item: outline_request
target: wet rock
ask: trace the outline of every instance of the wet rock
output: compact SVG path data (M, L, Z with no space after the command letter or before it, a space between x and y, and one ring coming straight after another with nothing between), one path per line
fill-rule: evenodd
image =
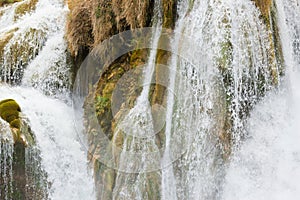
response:
M4 6L5 5L10 4L21 1L22 0L1 0L0 2L0 6Z
M25 14L34 10L35 10L37 2L39 1L37 0L32 0L28 1L25 1L17 7L15 11L15 15L14 20L17 20L18 19Z

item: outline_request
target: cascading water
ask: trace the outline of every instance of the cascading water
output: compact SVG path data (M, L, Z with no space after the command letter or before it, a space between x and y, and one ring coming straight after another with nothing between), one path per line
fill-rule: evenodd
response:
M119 134L124 134L124 141L119 160L119 171L117 175L113 195L113 199L140 199L149 198L149 194L147 194L147 171L151 171L153 166L158 164L153 163L156 161L155 152L159 152L157 145L153 136L155 132L155 128L153 122L152 108L149 101L149 94L151 82L154 72L155 67L158 42L161 34L161 1L157 0L155 4L154 12L157 16L153 20L156 27L153 29L151 45L152 48L146 65L143 74L143 89L140 96L138 97L135 105L118 124L115 138L117 138ZM149 157L149 155L153 155L153 157Z
M176 184L174 174L174 170L172 165L170 165L171 161L170 150L171 150L169 145L167 145L162 159L163 166L162 173L162 199L172 199L177 200L176 189ZM174 95L172 89L176 88L175 87L176 73L176 69L170 70L170 76L169 87L172 90L168 90L167 106L166 111L166 127L165 131L166 139L166 144L170 144L172 128L172 124L173 120L172 118L173 114L174 102ZM179 14L180 18L178 19L177 26L177 31L173 39L175 45L172 46L174 52L178 52L179 41L183 27L183 23L184 19L183 17L187 11L187 2L182 1L178 6L177 10ZM171 66L176 66L178 61L177 56L172 56L171 61Z
M231 112L232 125L231 129L226 131L232 131L232 140L235 144L232 148L239 143L244 134L244 122L248 108L255 104L260 95L270 87L272 78L271 70L277 70L275 61L270 59L270 44L268 32L259 18L259 12L251 1L195 1L192 9L187 14L179 11L180 15L188 16L178 22L177 31L188 36L193 43L183 40L177 51L180 56L189 60L180 60L177 69L177 76L175 84L171 85L175 98L169 98L168 106L174 105L173 118L167 118L167 124L170 119L173 127L166 129L170 131L174 145L178 136L185 134L190 138L185 145L189 147L181 159L173 163L174 179L170 173L166 179L170 184L175 178L177 194L175 198L174 193L166 195L164 199L174 198L183 199L218 199L222 189L223 178L225 173L224 162L221 156L229 151L226 146L229 141L222 140L224 128L226 130L227 111ZM161 189L168 192L175 189L167 185ZM190 52L195 52L191 57ZM268 66L273 67L270 71ZM176 67L176 62L172 64ZM182 172L182 168L187 169ZM188 53L184 52L189 49Z
M73 118L73 112L72 108L59 100L50 98L33 89L21 87L10 88L12 87L2 85L0 89L1 93L1 99L10 97L16 100L20 105L24 114L28 117L32 129L36 137L37 143L41 152L42 166L48 175L48 180L51 184L50 199L59 199L63 198L68 199L93 199L93 181L91 176L87 172L87 166L86 155L82 149L81 145L78 141L77 134L74 129Z
M0 179L1 187L0 194L0 198L6 200L10 198L11 198L12 190L12 170L13 147L13 140L11 132L9 126L4 120L0 119L1 130L0 131Z
M247 123L247 130L248 136L241 146L240 150L236 152L229 167L224 186L224 199L286 199L295 199L299 198L300 192L298 181L300 177L299 160L300 151L299 146L299 142L300 138L299 131L300 112L299 108L300 96L299 89L300 85L299 78L299 63L299 42L300 32L299 21L300 13L299 1L276 0L277 17L279 30L283 46L283 51L286 68L286 75L278 91L272 91L257 105L251 113L251 116Z
M103 180L113 181L113 190L106 188L112 199L208 199L296 199L300 195L297 183L299 176L300 149L298 145L299 134L297 134L300 108L299 78L300 51L299 0L274 0L278 18L270 22L270 28L263 21L257 7L249 0L180 0L178 4L178 16L174 36L170 41L173 54L169 61L166 111L149 104L149 96L155 70L157 52L162 34L161 26L162 20L161 1L155 1L154 17L153 22L159 25L154 29L150 54L143 75L142 91L133 108L123 115L116 125L112 143L116 143L119 138L123 138L121 152L112 152L116 170L114 175L107 173ZM31 12L24 14L17 14L18 7L30 0L15 3L1 9L0 25L2 23L0 34L2 44L0 77L3 82L20 86L0 85L0 99L14 98L20 105L23 113L28 117L30 125L36 137L37 146L25 152L27 182L46 188L47 194L35 194L52 199L95 199L93 189L93 180L87 170L86 153L78 141L79 139L73 124L73 111L69 104L70 100L71 71L67 62L66 43L63 37L67 11L62 0L39 0ZM0 163L0 199L11 199L13 194L12 186L14 145L11 131L7 123L0 119L1 130ZM286 69L286 76L281 84L279 76L282 63L277 60L271 30L275 21L279 29ZM155 123L156 112L162 112L166 115L159 115L165 125L158 130ZM164 143L160 147L153 135L164 131ZM272 90L272 86L279 84L279 88ZM34 188L30 187L25 188L30 192Z
M1 77L4 82L13 83L17 83L23 81L23 85L37 87L47 93L53 94L56 89L57 93L61 89L68 88L70 83L70 74L66 60L66 43L63 38L64 32L66 10L63 6L62 2L58 1L54 1L50 2L46 1L39 1L36 5L35 11L33 13L25 15L13 20L11 24L6 25L4 29L0 31L4 36L9 35L9 40L4 44L2 65L1 72ZM17 5L19 6L12 5L12 10L18 9L23 4ZM7 10L3 17L11 14L10 10ZM29 64L29 66L25 71L23 67ZM49 63L43 63L45 59L49 60ZM58 77L54 80L47 80L51 78ZM37 56L37 58L33 61L31 60ZM13 16L17 16L16 12ZM23 80L24 73L26 74ZM45 46L47 48L41 48Z
M73 110L70 104L70 91L71 72L67 62L67 46L64 40L64 29L66 21L67 8L61 0L39 0L30 13L17 15L17 10L19 6L30 1L22 1L3 8L3 14L0 18L0 22L7 24L0 29L1 36L5 42L2 54L0 75L3 82L21 85L13 87L2 83L0 87L0 99L12 98L16 100L29 120L30 126L36 137L36 147L25 151L25 162L26 182L30 184L26 189L30 194L34 189L34 185L40 187L45 184L48 199L95 199L92 175L88 171L87 157L85 149L81 146L74 124ZM1 164L1 184L1 194L8 195L0 199L11 199L11 188L9 179L14 175L6 176L6 174L12 173L10 168L11 164ZM12 162L12 152L9 147L10 143L5 143L6 146L1 146L1 162ZM39 194L31 194L31 198L40 199ZM41 182L43 173L46 173L46 182ZM43 199L47 198L44 194Z
M149 60L146 66L143 89L134 106L118 123L113 136L113 143L117 143L118 135L122 135L124 140L121 153L116 151L113 155L120 155L117 166L116 178L113 187L113 199L123 198L146 199L156 198L169 199L220 199L225 175L225 162L231 152L239 148L241 142L246 134L245 123L249 111L271 86L277 84L280 65L274 57L271 36L261 19L259 12L252 1L235 1L231 0L201 1L194 0L191 4L186 1L180 1L178 5L179 19L177 23L171 49L176 54L171 57L167 98L167 106L165 118L166 125L164 132L163 150L160 166L155 172L144 173L156 166L157 157L151 157L151 151L155 152L158 148L154 141L147 141L150 134L155 133L153 112L149 107L149 82L152 78L153 65L156 50L151 51ZM153 47L157 47L159 34L154 34ZM159 189L150 187L159 187L161 182L161 194L152 194ZM146 188L148 180L153 180L153 184ZM143 145L146 140L148 145Z

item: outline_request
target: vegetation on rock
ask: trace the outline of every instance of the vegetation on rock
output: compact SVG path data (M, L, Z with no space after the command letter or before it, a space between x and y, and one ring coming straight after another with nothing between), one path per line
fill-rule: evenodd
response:
M13 121L14 125L16 123L15 120L18 119L19 119L19 112L21 112L20 106L17 104L15 100L11 99L5 99L7 100L2 100L0 103L0 114L1 118L5 120L6 121L11 124ZM20 127L20 124L16 125L19 127ZM12 127L14 127L13 125Z
M24 146L30 146L34 145L35 141L34 136L29 126L28 121L20 112L21 112L21 108L20 107L16 101L12 99L5 99L0 102L0 116L1 118L9 123L13 134L14 142L16 143L20 143Z
M5 49L5 47L14 35L14 34L18 29L16 28L14 29L13 29L3 34L0 39L0 60L3 61L4 47Z

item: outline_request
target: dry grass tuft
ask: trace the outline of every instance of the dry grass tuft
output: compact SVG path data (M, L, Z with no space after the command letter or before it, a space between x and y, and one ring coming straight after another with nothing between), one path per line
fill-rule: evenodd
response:
M125 21L125 25L129 25L131 30L132 29L146 26L148 20L147 20L149 16L150 1L148 0L112 0L112 7L114 12L116 16L116 20L118 25L119 30L121 27L119 26L123 24L122 20L123 21Z
M112 7L112 3L111 0L93 0L92 13L93 34L94 38L94 44L96 45L100 43L102 41L117 33L116 26L116 18Z
M70 10L70 16L67 25L67 39L69 44L69 48L73 56L77 56L79 51L83 48L89 48L98 44L113 35L126 30L142 27L149 26L153 7L153 2L150 0L86 0L82 1L78 0L66 0Z
M90 0L86 0L88 1L83 1L77 4L73 4L73 9L70 14L67 24L67 33L66 35L69 46L70 51L72 55L76 57L80 51L81 51L92 46L94 41L93 39L92 30L91 11L92 1Z

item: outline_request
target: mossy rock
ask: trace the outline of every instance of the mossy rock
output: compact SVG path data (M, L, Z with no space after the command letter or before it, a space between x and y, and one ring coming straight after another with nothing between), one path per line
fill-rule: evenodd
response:
M25 147L27 146L31 146L35 144L35 138L33 133L29 125L29 123L26 117L22 115L20 106L19 105L15 100L11 99L5 99L7 100L2 100L0 103L0 114L1 118L9 123L13 134L14 142L17 143L22 143Z
M21 123L20 119L14 119L14 120L10 122L10 126L14 128L20 129L21 127Z
M9 123L13 122L14 125L16 125L17 121L14 121L19 118L19 113L21 110L20 106L19 106L15 100L11 99L7 99L0 102L0 114L1 118L8 122Z

